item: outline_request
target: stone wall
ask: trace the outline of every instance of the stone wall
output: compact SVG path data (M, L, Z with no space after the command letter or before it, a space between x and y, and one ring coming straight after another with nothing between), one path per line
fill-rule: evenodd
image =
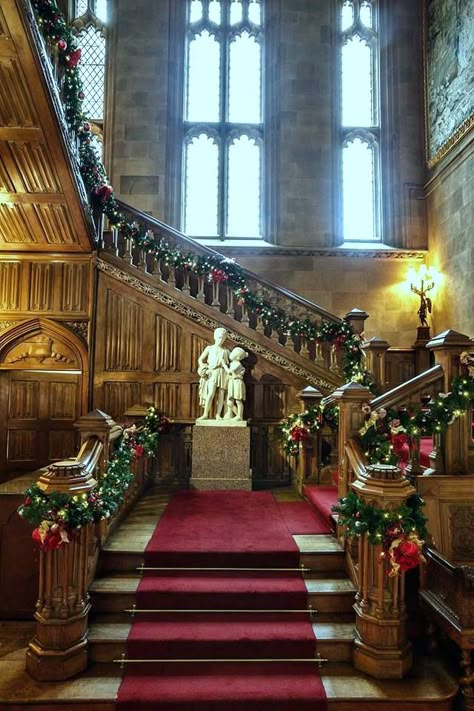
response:
M449 327L474 337L474 136L472 132L437 166L427 186L428 229L430 253L430 262L440 270L443 276L443 287L435 304L434 322L437 333Z

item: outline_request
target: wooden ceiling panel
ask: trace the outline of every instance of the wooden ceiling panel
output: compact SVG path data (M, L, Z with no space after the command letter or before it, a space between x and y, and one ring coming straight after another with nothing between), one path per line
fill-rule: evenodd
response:
M82 184L75 162L65 141L65 129L55 109L54 92L42 63L49 61L41 56L42 48L36 46L21 0L7 0L1 2L0 17L0 251L19 250L37 251L90 252L93 247L93 230Z

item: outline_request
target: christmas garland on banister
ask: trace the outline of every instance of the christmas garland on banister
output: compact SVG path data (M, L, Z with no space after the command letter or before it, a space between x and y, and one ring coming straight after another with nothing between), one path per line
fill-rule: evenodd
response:
M310 440L312 435L316 432L327 426L334 430L338 430L339 414L338 406L326 406L319 404L310 407L302 413L297 414L293 414L287 417L279 427L279 436L284 450L287 454L297 456L300 452L300 445Z
M62 544L70 542L78 531L92 522L98 522L113 515L124 501L125 494L133 478L131 467L132 462L144 456L152 457L156 453L161 433L166 429L168 422L154 407L149 407L143 425L133 425L123 430L120 441L108 463L97 487L89 492L71 496L66 494L54 493L45 493L36 483L25 492L25 500L18 510L20 516L35 527L31 537L45 552L59 548Z
M238 303L244 304L249 312L261 317L263 323L286 337L299 337L332 344L342 352L345 381L357 381L369 386L373 385L371 376L362 366L361 336L355 333L347 322L337 323L324 322L314 323L308 319L300 319L289 316L281 310L271 306L248 288L243 269L232 260L216 255L199 255L172 248L162 239L157 240L152 231L127 218L120 210L104 167L93 144L92 126L83 112L84 93L78 67L81 59L81 50L78 46L77 40L58 7L56 0L32 0L38 23L44 37L64 71L64 89L65 113L68 124L78 137L80 169L86 188L90 194L92 203L100 209L110 222L124 237L131 238L136 246L177 269L204 277L213 282L225 282L233 291Z
M471 400L474 400L474 374L458 375L452 380L449 392L436 395L425 405L411 404L396 408L373 410L368 402L362 406L365 421L358 433L364 453L371 464L379 463L397 465L407 444L411 441L417 444L422 436L431 436L445 431L451 424L465 413ZM463 362L470 355L464 352L460 357L462 369L468 370Z
M345 527L345 537L352 537L367 534L369 542L374 545L382 545L380 556L381 560L387 562L387 574L392 577L413 568L417 568L424 559L422 553L426 531L426 525L427 519L422 512L425 502L418 494L412 495L404 504L393 509L383 509L365 502L355 492L351 491L346 496L340 499L332 509L338 516L338 523Z

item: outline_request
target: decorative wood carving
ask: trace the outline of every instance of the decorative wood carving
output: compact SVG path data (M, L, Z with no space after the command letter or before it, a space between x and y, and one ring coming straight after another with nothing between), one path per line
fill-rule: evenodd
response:
M33 208L41 231L40 236L49 245L73 245L78 244L78 240L71 222L66 205L54 204L33 204Z
M105 369L115 371L119 370L124 371L138 370L142 367L143 327L143 315L141 306L111 290L107 294L107 327L106 348ZM117 412L112 408L106 407L108 412ZM132 403L128 403L127 407Z
M31 229L27 214L29 206L27 205L17 204L9 203L0 204L0 239L8 245L27 244L33 247L37 240Z
M448 506L451 534L451 547L453 560L474 562L474 507L472 503L466 504L453 504Z
M4 365L10 365L15 364L21 361L26 365L56 365L59 363L66 364L71 367L75 366L80 367L72 352L64 344L54 343L52 338L44 335L38 335L13 347L9 353L5 356Z
M154 390L154 403L160 412L162 412L173 418L180 415L180 404L183 397L182 386L178 383L168 382L170 383L156 383Z
M114 417L122 417L123 413L130 407L138 402L141 402L141 384L138 382L104 382L104 409Z
M30 271L29 311L48 311L52 309L53 287L54 274L53 271L54 267L53 264L39 262L31 264Z
M84 321L74 321L70 322L63 322L63 324L81 338L85 345L88 343L88 333L89 329L88 322ZM1 330L1 324L0 327Z
M0 57L0 125L12 127L31 127L38 126L38 118L28 90L24 75L20 63L15 57Z
M83 312L87 310L89 293L89 265L86 263L64 263L62 266L62 290L61 311L68 313Z
M9 141L8 146L13 166L18 176L18 180L24 191L28 193L57 193L61 192L60 186L53 165L52 159L46 146L40 143L16 142Z
M181 360L182 330L180 326L156 314L155 358L155 370L158 372L179 372L181 369ZM195 362L197 364L197 357Z
M5 311L18 310L20 307L20 290L22 270L22 264L18 262L5 262L0 264L0 311Z
M24 419L37 418L39 413L39 385L38 381L20 380L11 382L8 412L9 418L20 418Z

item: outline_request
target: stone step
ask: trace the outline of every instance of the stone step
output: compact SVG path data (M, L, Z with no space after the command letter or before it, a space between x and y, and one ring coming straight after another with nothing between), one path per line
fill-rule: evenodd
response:
M343 549L335 537L330 535L294 535L293 538L300 551L300 563L314 572L338 572L343 573L345 562L345 554Z
M336 578L332 579L324 578L305 578L305 582L308 593L308 603L319 613L350 613L354 603L355 589L351 581L346 578Z
M120 614L125 610L132 608L136 601L135 596L140 580L140 574L116 573L95 579L90 587L90 591L93 614L101 613ZM350 613L354 602L355 589L348 578L304 578L305 584L308 591L308 602L317 612L319 620L323 621L322 614L330 614Z
M328 699L328 711L418 711L451 711L454 696L457 692L457 684L436 659L418 660L408 678L398 681L373 679L355 670L347 663L332 663L325 665L321 671L321 675ZM41 689L25 670L24 656L26 651L24 647L13 650L10 642L10 651L6 658L0 659L0 708L6 711L43 711L50 708L74 711L114 711L116 697L122 678L122 672L116 664L92 664L86 672L65 682L41 683Z
M107 663L119 658L126 650L126 642L131 626L131 622L118 623L114 622L107 623L103 621L91 624L89 628L89 659L94 662ZM331 662L349 662L352 658L353 634L353 625L342 622L329 622L325 623L315 622L313 628L317 641L316 646L316 652L324 658L328 658Z

